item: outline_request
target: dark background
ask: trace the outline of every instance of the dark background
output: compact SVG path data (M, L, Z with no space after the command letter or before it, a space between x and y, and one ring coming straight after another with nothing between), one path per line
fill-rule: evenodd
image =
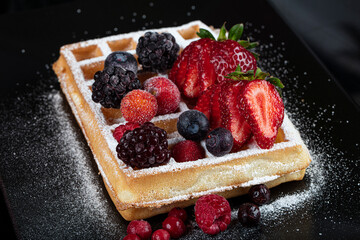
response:
M288 24L293 30L310 48L348 94L359 110L360 102L360 13L360 1L350 0L341 1L331 0L327 1L315 0L294 0L290 1L282 0L271 0L269 2ZM35 12L44 8L51 7L56 7L56 5L71 4L78 6L82 4L86 4L86 1L62 0L14 0L12 1L4 1L3 0L0 15L12 15L24 12ZM8 216L6 205L3 200L3 192L1 192L1 200L0 225L1 227L0 236L4 236L7 234L11 237L15 236ZM256 14L256 9L253 8L254 14Z

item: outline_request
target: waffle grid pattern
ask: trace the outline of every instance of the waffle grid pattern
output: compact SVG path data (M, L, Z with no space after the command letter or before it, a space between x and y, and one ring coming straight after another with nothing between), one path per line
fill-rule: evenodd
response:
M213 157L209 152L206 152L206 158L194 162L182 163L176 163L172 158L167 165L147 169L135 170L125 165L122 161L117 158L116 149L117 141L112 137L112 132L118 125L127 122L119 114L120 110L110 110L102 108L99 104L94 103L91 98L91 87L94 81L93 76L96 71L103 69L104 62L107 55L114 51L127 51L136 56L136 44L138 39L147 31L169 32L174 36L181 49L185 48L188 44L197 39L196 33L199 28L205 28L215 35L212 29L200 21L196 21L177 27L156 29L154 30L147 30L130 33L111 36L68 45L62 47L61 52L65 58L69 66L78 87L85 100L89 105L96 116L100 129L121 169L129 176L134 177L140 177L144 175L155 174L159 172L176 171L180 169L200 166L204 164L214 164L253 154L260 154L265 152L287 147L303 144L299 134L285 114L284 124L281 128L285 136L282 142L276 143L272 149L268 150L264 150L260 149L253 143L248 144L247 149L236 153L229 154L220 158ZM169 125L174 124L181 113L189 109L188 104L183 101L180 104L179 111L175 113L156 117L152 121L157 125L161 122L169 122L174 121ZM168 141L170 146L184 139L174 130L165 129L168 133ZM203 141L202 146L206 149ZM72 100L76 103L76 98ZM100 172L103 174L100 167Z

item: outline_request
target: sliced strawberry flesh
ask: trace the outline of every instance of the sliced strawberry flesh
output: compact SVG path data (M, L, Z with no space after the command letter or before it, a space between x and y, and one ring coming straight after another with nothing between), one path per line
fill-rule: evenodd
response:
M210 128L213 129L214 129L221 126L221 116L220 99L220 95L222 88L221 89L221 84L215 84L212 96L211 114L210 121Z
M222 123L221 125L231 131L234 139L234 145L232 151L237 151L248 141L252 134L250 125L246 121L242 113L238 108L237 99L240 92L244 86L244 81L237 82L239 81L228 81L222 85L222 90L220 99L221 115Z
M216 85L212 85L204 92L202 94L199 98L196 105L194 109L200 111L205 114L205 115L210 121L211 117L211 114L212 100L214 92Z
M279 129L283 121L284 115L284 106L281 98L273 85L264 80L253 80L255 81L248 82L243 91L240 98L240 108L244 115L247 121L250 125L256 141L259 146L264 149L268 149L273 146Z
M183 92L185 96L191 98L195 98L199 96L200 94L200 87L198 75L199 73L199 63L198 58L194 57L190 57L186 68L187 70L185 76L185 81L183 85ZM195 44L192 49L192 53L194 56L198 56L199 52L200 52L201 46Z

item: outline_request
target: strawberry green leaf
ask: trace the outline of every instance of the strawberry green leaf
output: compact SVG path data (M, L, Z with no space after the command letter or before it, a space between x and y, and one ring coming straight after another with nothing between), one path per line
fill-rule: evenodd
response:
M229 39L237 41L241 38L243 31L244 27L243 24L238 24L234 25L229 31L228 38Z
M227 39L226 36L227 31L225 27L226 21L222 26L220 30L219 35L217 39L217 41L223 41Z
M213 40L215 40L215 38L212 34L212 33L205 29L200 28L199 31L200 32L195 33L201 38L209 38Z
M281 89L285 87L284 86L280 79L275 77L271 77L267 79L265 79L276 87Z

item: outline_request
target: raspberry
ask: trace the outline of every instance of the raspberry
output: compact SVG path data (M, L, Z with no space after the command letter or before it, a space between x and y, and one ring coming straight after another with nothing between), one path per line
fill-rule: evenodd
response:
M142 124L149 121L156 115L158 107L156 99L153 95L146 91L142 90L133 90L125 96L121 102L121 112L123 116L128 122L132 122Z
M135 221L131 221L127 227L127 233L130 234L135 234L138 236L143 240L145 239L149 239L151 237L152 231L151 225L146 221L142 220L133 220Z
M163 229L159 229L155 231L152 235L151 240L170 240L170 236L169 232Z
M177 217L169 216L163 221L162 225L163 229L164 229L170 233L171 238L178 238L184 235L186 231L186 227L183 221Z
M248 193L250 197L250 198L254 203L258 205L262 205L268 203L270 200L270 191L267 187L267 186L263 184L258 184L260 185L255 185L251 187Z
M152 94L156 97L158 105L158 110L157 115L162 115L172 113L178 109L180 101L180 92L178 88L172 81L167 78L163 77L152 77L144 82L144 89Z
M135 89L142 88L139 80L134 72L126 70L121 67L111 65L107 67L102 71L95 72L94 79L95 81L92 86L92 100L97 103L100 103L103 107L108 108L119 108L122 98L129 92Z
M176 162L184 162L193 161L204 158L205 156L205 151L201 146L199 143L190 140L186 140L176 144L172 149L172 155Z
M142 126L131 131L126 131L116 148L117 153L119 158L126 164L134 168L147 168L161 165L167 163L170 159L171 155L170 150L168 150L167 134L166 131L160 128L156 127L153 123L147 122L142 125Z
M198 199L195 205L195 213L196 221L199 227L206 233L211 235L215 235L221 231L225 231L230 223L231 219L231 210L230 206L228 202L224 197L213 194L203 196Z
M180 219L185 223L187 219L187 214L185 210L181 208L177 207L175 208L173 208L168 214L168 216L172 216L176 217Z
M141 239L138 235L134 234L130 234L126 235L123 239L124 240L141 240Z
M260 211L257 205L250 203L244 203L239 207L238 214L238 219L243 226L253 226L259 223L260 219L261 216Z
M177 57L180 48L175 39L170 33L165 32L160 34L156 32L146 32L143 36L139 38L138 43L136 50L136 54L138 55L138 60L140 64L142 64L143 69L147 71L162 72L172 67Z
M119 142L123 135L127 130L132 130L141 126L137 123L131 123L129 122L124 125L120 125L117 127L115 129L113 133L114 138Z

